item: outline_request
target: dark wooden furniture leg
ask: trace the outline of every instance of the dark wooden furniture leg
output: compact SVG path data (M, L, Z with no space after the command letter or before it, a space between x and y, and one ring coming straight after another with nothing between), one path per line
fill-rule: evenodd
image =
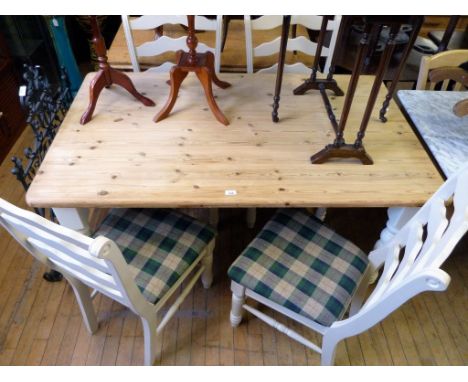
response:
M194 72L202 84L209 107L218 121L225 125L229 125L229 122L218 106L213 95L211 82L215 83L219 87L223 89L232 86L227 82L223 81L218 78L215 72L214 65L214 56L212 52L196 53L196 47L198 43L195 33L194 16L188 16L188 30L187 45L189 48L189 52L177 51L177 63L172 68L170 74L170 79L171 91L165 105L155 117L153 121L158 122L166 118L170 113L175 104L181 84L189 72Z
M347 92L346 94L342 112L334 143L328 145L316 154L312 155L310 159L312 164L320 164L325 162L332 158L337 157L341 158L345 157L356 157L364 164L373 164L372 160L365 151L362 146L358 149L353 145L345 144L344 135L344 131L349 113L353 100L359 77L364 64L364 60L366 56L369 42L369 34L371 31L372 25L367 22L360 44L357 58L355 62Z
M416 16L415 24L413 25L413 29L409 40L407 45L402 55L401 60L392 80L386 96L379 114L379 117L382 122L386 122L388 120L385 116L396 89L397 83L398 85L398 80L404 68L411 51L417 38L424 21L424 16Z
M455 30L457 24L460 18L460 16L451 16L447 27L445 31L441 41L438 47L437 53L447 50L448 45L453 34Z
M380 60L379 66L375 77L373 85L366 107L357 137L354 145L356 149L363 148L362 143L368 123L378 95L383 79L385 73L387 69L395 47L395 38L398 33L400 28L399 24L391 25L389 38L382 56Z
M284 68L286 51L289 33L291 19L291 15L283 16L282 34L281 38L279 55L277 72L275 88L275 92L273 100L273 104L272 119L275 123L279 122L278 112L282 82L283 72Z
M344 94L342 90L338 86L335 80L333 80L334 64L334 59L338 49L335 50L329 72L326 79L317 79L317 73L319 69L319 63L326 33L326 29L328 22L332 17L323 15L321 27L319 34L315 56L311 74L309 79L307 80L293 91L294 95L304 95L309 89L318 90L322 87L333 91L336 96L343 96ZM342 32L341 26L337 37L337 45L340 41ZM338 48L338 45L335 47Z
M98 24L96 16L90 16L90 20L93 36L93 41L98 58L99 66L99 70L93 79L90 84L90 101L86 110L80 120L80 124L85 124L91 120L99 95L103 88L107 88L114 84L121 86L146 106L155 106L155 102L139 93L135 88L129 77L123 73L114 69L108 64L107 60L105 43Z

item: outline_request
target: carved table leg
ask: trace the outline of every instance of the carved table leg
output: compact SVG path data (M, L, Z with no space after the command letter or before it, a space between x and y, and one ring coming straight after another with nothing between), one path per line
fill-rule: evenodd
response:
M408 42L403 54L401 60L392 80L386 96L379 114L379 117L382 122L386 122L388 120L385 116L389 106L391 100L395 92L398 81L404 68L408 57L413 47L423 23L424 19L424 16L418 16L417 21L413 28L410 39Z
M127 75L112 68L108 63L108 59L106 53L106 46L98 24L96 16L90 16L90 21L93 37L93 44L94 44L99 63L99 70L90 84L90 101L88 107L80 119L80 124L85 124L91 120L99 95L104 87L108 88L114 83L124 88L134 96L146 106L155 106L154 102L148 98L138 93L130 79Z
M221 80L217 77L216 72L214 66L214 56L212 52L206 52L206 66L209 70L212 81L216 85L220 88L225 89L231 86L231 84L227 82Z
M291 16L283 16L283 20L281 40L279 56L275 89L275 93L273 101L272 121L276 123L279 122L278 112L280 97L284 65L288 38L290 26Z
M171 88L169 97L166 103L159 113L158 113L154 119L154 122L158 122L162 120L168 116L172 109L175 104L177 97L181 84L188 74L188 72L181 70L179 67L175 66L171 69L170 76Z
M293 95L302 95L309 90L318 90L322 87L326 89L332 90L336 96L343 96L344 92L339 88L335 80L332 79L333 74L327 76L327 79L317 79L317 73L319 69L319 62L324 41L326 33L326 28L331 16L322 16L322 22L318 39L317 44L312 71L309 79L308 79L302 84L293 90ZM330 70L332 67L330 65Z
M103 71L99 71L93 79L90 84L89 92L89 96L90 100L87 108L80 119L80 123L83 125L90 121L92 117L98 98L100 94L103 89L107 84L105 76Z
M380 61L379 65L369 97L364 114L356 140L354 144L355 148L362 148L362 141L364 137L366 129L378 95L383 79L383 77L388 66L394 50L395 46L395 39L396 35L399 31L400 25L393 25L390 30L389 40L388 41Z
M208 104L212 112L215 116L218 121L225 125L229 125L229 122L222 112L219 108L214 98L211 84L212 80L209 69L204 67L202 67L195 72L203 87Z
M387 209L388 219L385 227L381 232L379 240L375 243L374 248L378 248L388 243L403 226L418 212L419 208L415 207L391 207Z
M144 96L136 90L136 89L129 77L123 73L118 71L111 68L110 71L112 83L121 86L146 106L155 106L155 103L150 99Z

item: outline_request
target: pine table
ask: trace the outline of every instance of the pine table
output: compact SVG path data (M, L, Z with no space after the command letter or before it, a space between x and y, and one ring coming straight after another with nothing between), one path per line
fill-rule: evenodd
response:
M353 159L338 160L314 165L310 163L309 157L330 142L333 132L319 92L310 92L301 96L294 96L291 91L304 79L299 74L284 74L280 123L272 123L270 116L275 74L223 74L223 78L233 85L227 89L214 89L217 102L231 123L227 126L220 125L212 116L196 77L190 75L183 84L176 105L168 118L156 124L151 119L162 106L168 95L167 75L152 73L129 73L137 89L158 104L155 108L146 108L117 86L102 90L92 121L83 126L78 123L88 101L88 85L94 74L90 73L85 79L26 196L27 203L34 207L52 207L61 224L85 232L88 228L88 209L117 207L170 208L327 207L389 207L389 221L381 236L384 243L442 183L442 178L398 108L392 104L388 113L388 122L384 124L378 120L378 106L372 113L366 136L366 148L374 160L374 164L365 166ZM350 140L355 136L374 76L361 76L346 130ZM331 104L339 116L344 97L331 97ZM335 75L339 86L346 92L349 76ZM387 91L381 88L376 105L380 105Z

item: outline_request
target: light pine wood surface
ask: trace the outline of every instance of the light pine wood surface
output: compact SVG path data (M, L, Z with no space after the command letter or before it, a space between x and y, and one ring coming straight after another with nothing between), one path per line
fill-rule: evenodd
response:
M119 304L99 294L93 302L98 315L99 329L93 337L87 332L71 287L65 282L50 284L41 278L45 269L11 238L5 230L0 229L0 365L143 365L143 336L139 317ZM271 210L259 210L255 228L251 230L245 226L244 209L221 210L219 229L214 257L214 284L206 291L199 282L159 338L156 365L319 365L319 356L274 330L249 314L237 329L232 329L229 322L231 296L226 269L271 216ZM346 340L338 346L336 365L468 365L468 290L466 281L468 277L468 263L466 255L468 241L466 237L442 268L451 275L452 281L446 293L429 293L419 296L392 314L370 331ZM326 222L366 251L371 249L386 221L386 209L329 209ZM0 197L25 208L24 193L20 184L10 173L11 163L7 158L0 167ZM33 138L30 129L26 130L8 156L21 155L25 147L31 144ZM316 341L320 338L286 319L285 324ZM266 309L267 313L281 321L283 316ZM205 210L193 210L200 218L207 214Z
M302 82L302 75L285 74L280 109L280 123L272 123L270 115L275 74L225 74L220 77L232 83L229 89L214 89L218 104L231 123L226 127L215 120L206 103L202 88L193 75L184 82L174 109L168 118L156 124L151 120L165 102L169 91L166 75L145 73L130 74L137 88L157 103L157 107L144 107L122 89L113 87L102 92L91 122L83 126L78 121L88 102L88 84L93 74L87 76L50 149L27 195L28 205L48 207L267 207L290 206L313 207L381 207L422 205L443 181L396 105L392 104L388 113L389 122L383 124L377 119L378 107L373 112L364 143L375 164L367 166L349 160L317 165L310 164L309 157L334 139L333 131L319 94L312 92L303 96L292 96L292 89ZM360 80L345 135L349 143L354 140L373 80L373 76L363 76ZM332 105L339 117L344 98L331 96ZM345 92L349 76L336 76ZM379 97L378 106L386 93L382 88ZM236 195L226 195L227 190L235 190Z

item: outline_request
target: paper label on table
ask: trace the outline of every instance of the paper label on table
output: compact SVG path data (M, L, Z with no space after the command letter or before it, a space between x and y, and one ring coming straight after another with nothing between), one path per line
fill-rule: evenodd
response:
M229 190L225 190L225 196L233 196L237 195L237 191L236 190L232 190L233 189Z

